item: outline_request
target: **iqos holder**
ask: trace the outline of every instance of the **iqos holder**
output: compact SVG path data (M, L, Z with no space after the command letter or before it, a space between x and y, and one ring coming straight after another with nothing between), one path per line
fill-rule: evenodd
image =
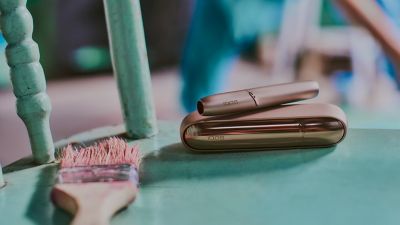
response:
M341 141L345 136L347 127L346 117L343 111L339 107L328 104L292 104L252 110L224 115L212 116L203 116L198 112L194 112L188 115L182 122L180 131L182 142L190 149L194 151L201 152L234 151L290 148L302 148L325 147L334 145ZM293 99L299 99L299 96L294 96ZM280 97L285 95L282 91ZM284 84L287 87L292 84ZM314 93L319 91L314 89ZM303 93L308 93L305 89ZM275 99L270 99L271 103ZM289 98L287 102L292 102Z
M254 109L260 108L264 108L292 102L304 100L312 98L318 95L319 89L318 83L314 81L304 81L302 82L290 83L249 89L223 93L209 96L202 98L197 104L197 108L199 113L204 116L209 116L224 115L232 113L243 112Z

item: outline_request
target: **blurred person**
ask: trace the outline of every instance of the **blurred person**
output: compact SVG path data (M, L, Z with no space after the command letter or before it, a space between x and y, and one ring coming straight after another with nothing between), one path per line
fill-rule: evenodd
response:
M281 16L283 4L283 0L202 0L196 2L194 13L183 56L181 67L181 71L183 83L181 98L184 108L188 112L195 110L196 106L196 101L202 97L218 92L223 88L225 77L228 72L231 65L240 54L254 43L259 35L277 30Z
M280 0L203 0L196 3L195 10L182 61L181 68L181 72L183 83L181 98L184 108L188 112L192 111L196 109L196 101L203 97L220 91L224 86L225 78L232 64L239 55L253 44L259 35L269 32L277 30L281 19L282 10L284 1ZM400 25L400 1L396 0L375 0L388 17L399 27ZM393 64L386 56L382 56L382 60L379 64L381 71L385 71L398 85L400 82L396 78ZM335 9L333 9L337 22L341 22L342 18L341 13Z

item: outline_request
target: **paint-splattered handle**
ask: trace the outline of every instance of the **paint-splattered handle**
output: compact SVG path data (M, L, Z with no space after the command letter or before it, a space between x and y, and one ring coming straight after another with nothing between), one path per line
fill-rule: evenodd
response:
M30 140L32 150L35 161L39 163L46 163L54 160L54 147L49 124L49 115L51 110L51 106L49 98L45 91L46 87L44 72L39 60L40 56L37 44L32 40L33 22L32 17L26 7L26 0L0 0L1 24L1 30L8 44L6 51L7 60L10 67L11 79L14 93L17 98L17 112L19 116L24 122L27 128Z

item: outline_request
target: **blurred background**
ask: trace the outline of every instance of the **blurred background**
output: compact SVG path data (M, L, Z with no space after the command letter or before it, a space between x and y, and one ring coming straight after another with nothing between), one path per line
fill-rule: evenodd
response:
M399 129L400 121L396 118L400 108L399 84L400 46L400 2L395 0L199 0L142 0L141 4L156 108L158 119L179 121L189 112L195 109L195 103L201 97L218 92L241 89L298 80L317 80L320 84L320 96L310 101L328 102L340 105L347 112L350 128ZM45 70L48 83L48 93L52 101L51 128L55 140L98 127L122 123L122 117L120 109L116 84L113 78L102 1L94 0L28 0L28 7L34 18L34 40L38 42L41 53L41 62ZM30 153L28 137L23 123L17 116L15 110L15 98L12 93L4 51L7 44L0 34L0 164L5 165Z

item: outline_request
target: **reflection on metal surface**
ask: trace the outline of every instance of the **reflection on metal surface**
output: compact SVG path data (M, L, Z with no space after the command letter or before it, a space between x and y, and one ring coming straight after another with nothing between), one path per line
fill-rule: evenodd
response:
M319 89L318 83L314 81L304 81L300 82L290 83L268 86L230 92L212 95L202 98L197 104L197 108L199 113L204 116L209 116L222 115L231 113L244 112L253 109L269 107L291 102L299 101L312 98L318 95Z
M184 138L187 145L197 150L203 150L246 149L269 148L299 147L316 146L327 146L332 145L340 141L344 135L344 127L338 120L330 118L314 118L312 119L289 119L267 120L233 121L211 122L199 123L189 126L184 134Z
M316 103L312 104L297 104L283 105L266 109L252 110L243 113L215 116L209 117L200 115L197 111L190 114L182 121L180 131L182 142L191 150L201 152L256 150L325 147L334 145L341 141L345 137L347 128L347 121L344 113L338 106L327 104Z

